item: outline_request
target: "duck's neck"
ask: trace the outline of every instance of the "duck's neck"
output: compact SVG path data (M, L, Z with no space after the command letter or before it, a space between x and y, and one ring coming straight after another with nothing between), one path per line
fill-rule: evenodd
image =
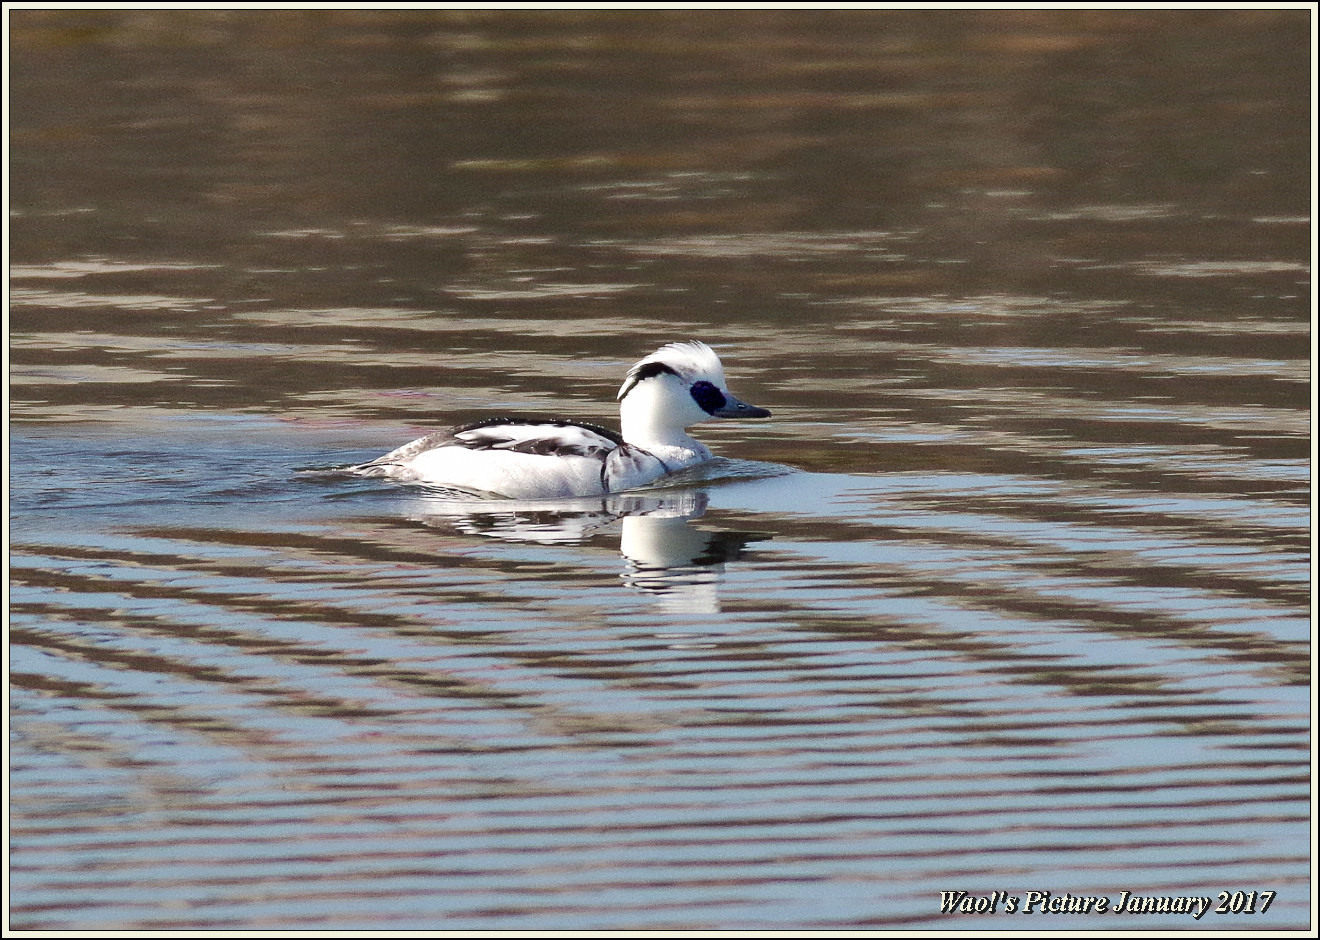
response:
M683 464L710 457L710 451L686 432L682 416L676 417L671 410L665 409L649 388L638 387L631 392L620 404L621 432L626 442L669 460L674 458Z
M622 436L627 443L657 454L661 451L686 451L703 458L708 457L710 453L706 447L686 433L686 429L654 422L630 422L625 418L622 422Z

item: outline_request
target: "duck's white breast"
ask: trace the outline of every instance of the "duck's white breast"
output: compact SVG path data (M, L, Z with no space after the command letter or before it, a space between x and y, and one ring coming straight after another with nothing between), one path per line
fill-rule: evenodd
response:
M675 459L673 455L667 460L648 450L625 443L608 454L605 459L604 476L608 492L615 493L647 485L674 471L691 465L692 460Z

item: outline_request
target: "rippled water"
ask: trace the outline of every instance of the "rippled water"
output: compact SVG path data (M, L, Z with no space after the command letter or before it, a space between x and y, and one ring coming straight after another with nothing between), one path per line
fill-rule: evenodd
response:
M311 13L16 11L12 23L10 350L10 925L19 929L1280 929L1310 925L1310 365L1309 11L1146 13ZM435 427L521 409L614 424L614 394L628 365L664 342L689 337L717 346L737 395L775 411L771 422L702 427L719 460L666 485L609 498L531 504L443 499L420 488L302 472L370 458ZM1009 912L1007 898L1211 898L1208 914ZM993 913L941 913L947 891L997 898Z

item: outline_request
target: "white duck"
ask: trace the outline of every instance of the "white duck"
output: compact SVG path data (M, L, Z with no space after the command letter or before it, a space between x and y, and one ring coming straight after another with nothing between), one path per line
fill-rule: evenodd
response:
M688 426L714 418L765 418L771 412L739 401L728 392L721 361L710 347L700 342L670 343L631 367L619 393L622 434L593 425L561 419L494 418L420 438L366 464L348 468L353 473L514 499L538 499L605 495L642 486L712 458L711 450L685 433Z

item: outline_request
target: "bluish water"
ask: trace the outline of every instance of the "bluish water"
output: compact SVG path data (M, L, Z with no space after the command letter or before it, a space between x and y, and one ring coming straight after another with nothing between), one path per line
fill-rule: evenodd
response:
M825 14L25 12L14 13L10 323L10 926L26 930L1283 929L1310 925L1310 297L1306 15L1299 12L1160 14L1139 13ZM717 346L737 393L775 412L770 422L702 426L718 461L663 485L603 499L532 503L453 500L417 487L302 472L369 459L439 426L524 409L614 425L614 394L628 366L663 342L689 337ZM1042 893L1106 899L1106 913L1008 912L1006 899ZM1207 914L1111 913L1122 896L1211 899ZM942 913L945 891L1000 897L994 913Z

